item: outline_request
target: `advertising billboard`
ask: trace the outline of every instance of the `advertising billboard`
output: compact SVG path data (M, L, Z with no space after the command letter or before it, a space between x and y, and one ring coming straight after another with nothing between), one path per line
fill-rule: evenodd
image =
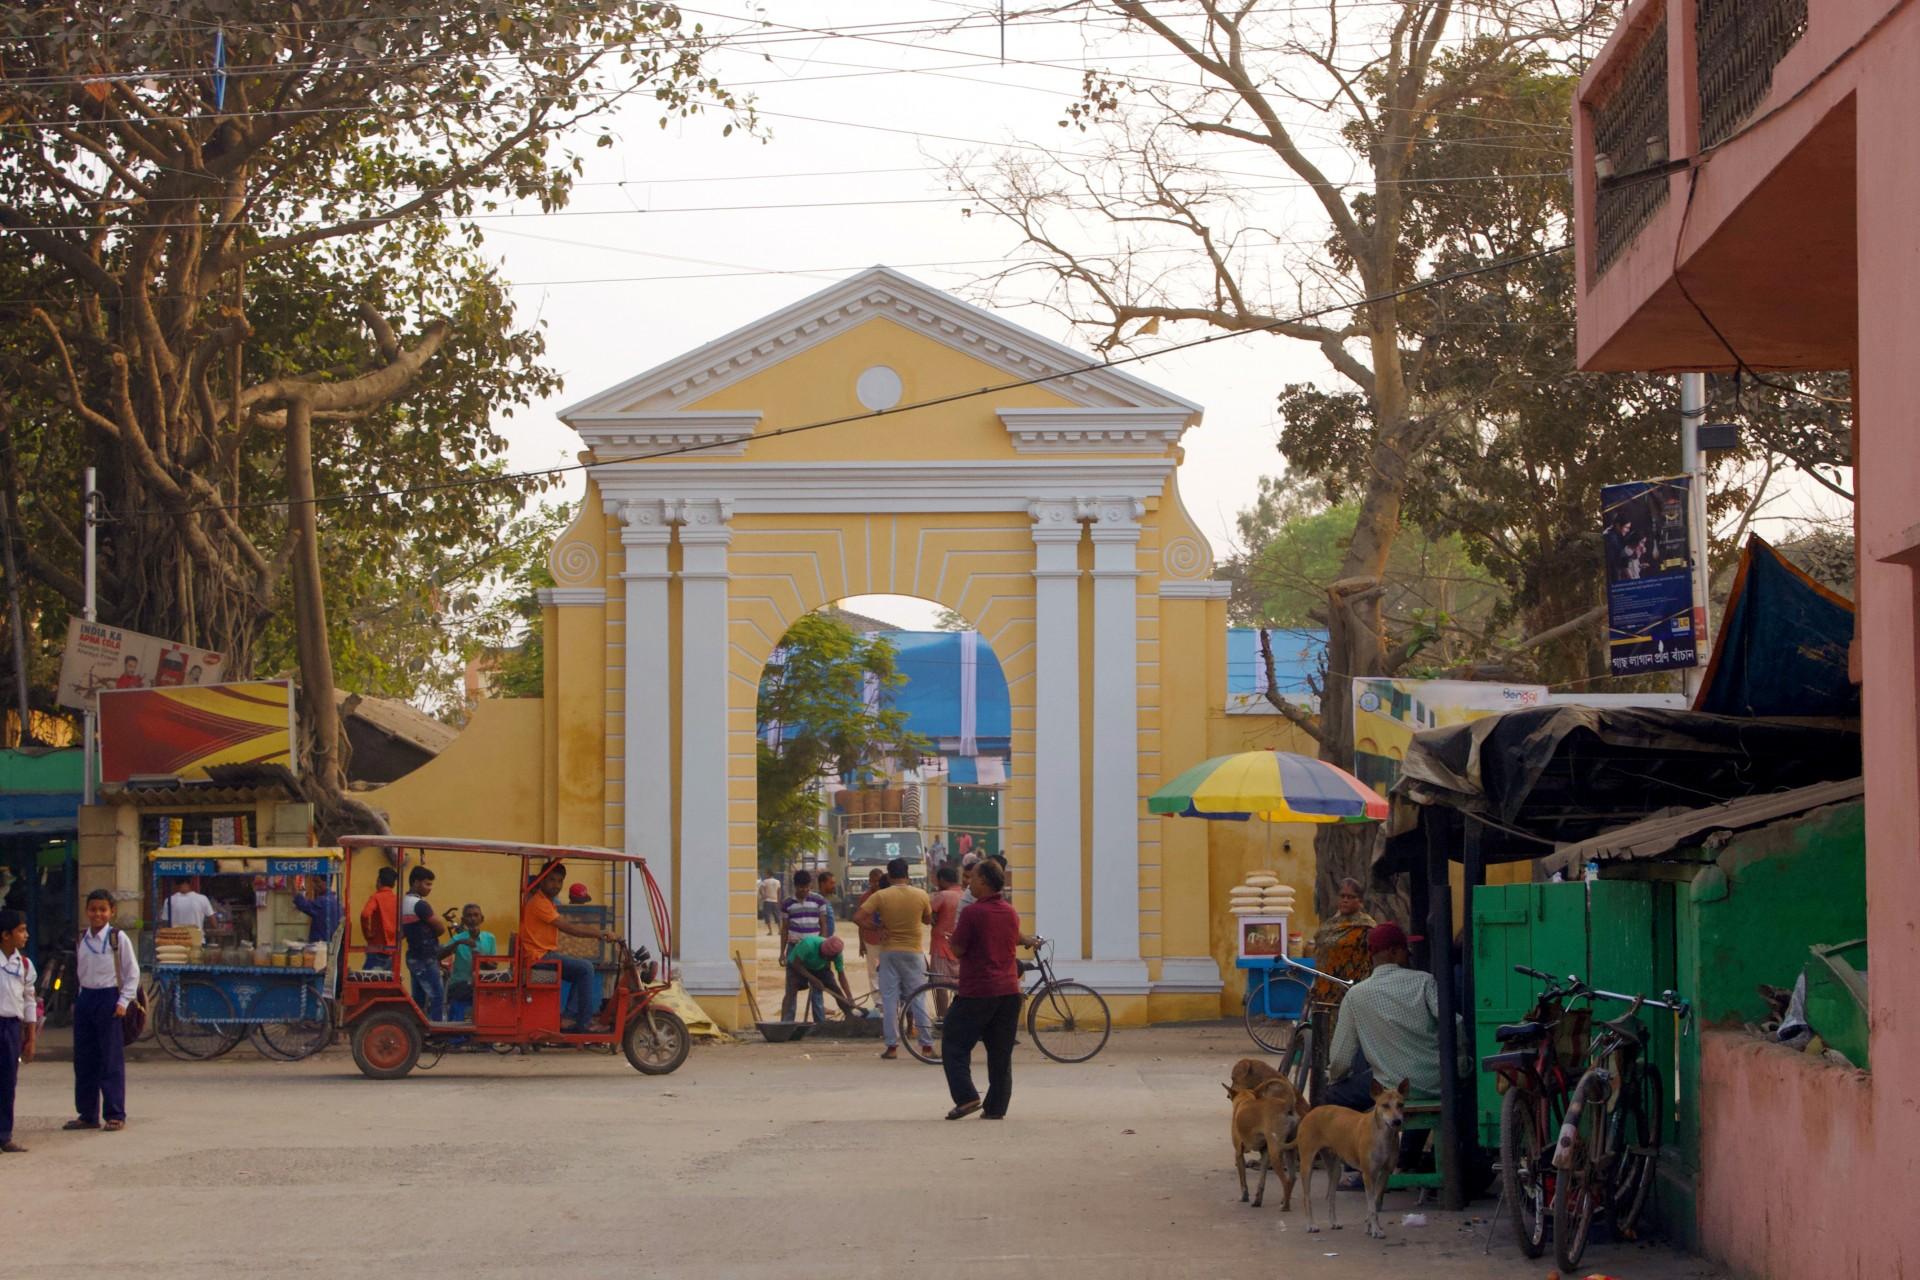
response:
M1397 780L1413 733L1423 730L1465 723L1494 713L1542 705L1548 692L1545 686L1450 680L1404 680L1388 678L1357 678L1352 682L1354 729L1354 775L1384 796Z
M1602 488L1602 532L1605 560L1609 637L1609 670L1614 677L1699 666L1694 598L1690 514L1690 477L1680 477L1612 485Z
M137 776L206 779L208 766L235 764L276 764L296 769L293 745L293 694L289 681L253 681L201 687L101 690L98 699L103 783L124 783Z
M83 710L95 709L95 695L102 690L156 688L220 684L226 665L222 654L71 616L59 678L57 701L61 705Z

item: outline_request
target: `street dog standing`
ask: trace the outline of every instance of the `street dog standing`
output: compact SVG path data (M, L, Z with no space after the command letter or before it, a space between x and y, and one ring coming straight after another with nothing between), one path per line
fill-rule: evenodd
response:
M1232 1102L1230 1132L1243 1203L1249 1200L1247 1181L1248 1156L1256 1152L1260 1155L1260 1173L1257 1187L1251 1199L1252 1208L1262 1207L1268 1170L1278 1165L1282 1194L1281 1212L1289 1211L1296 1178L1297 1161L1289 1145L1304 1107L1290 1082L1276 1075L1250 1087L1223 1086Z
M1282 1074L1279 1069L1260 1059L1248 1057L1240 1059L1234 1066L1230 1074L1230 1088L1234 1090L1251 1089L1268 1080L1279 1078Z
M1300 1123L1292 1145L1301 1167L1309 1221L1308 1232L1318 1232L1313 1212L1312 1183L1314 1166L1324 1152L1328 1176L1327 1204L1330 1228L1337 1230L1336 1197L1342 1163L1360 1168L1367 1200L1366 1233L1370 1238L1385 1238L1379 1223L1379 1208L1389 1180L1398 1163L1404 1118L1404 1101L1411 1084L1403 1079L1394 1089L1372 1083L1373 1109L1361 1112L1338 1106L1314 1107Z

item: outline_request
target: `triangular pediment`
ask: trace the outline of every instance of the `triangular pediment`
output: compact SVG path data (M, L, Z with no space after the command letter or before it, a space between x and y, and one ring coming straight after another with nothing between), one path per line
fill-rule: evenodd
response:
M577 428L613 420L653 419L685 414L690 435L740 429L740 417L687 410L725 388L866 323L882 318L961 351L1015 379L1045 379L1045 389L1083 410L1149 411L1188 427L1199 419L1200 406L1146 381L1112 368L1088 368L1099 361L892 269L877 265L562 410L560 418Z

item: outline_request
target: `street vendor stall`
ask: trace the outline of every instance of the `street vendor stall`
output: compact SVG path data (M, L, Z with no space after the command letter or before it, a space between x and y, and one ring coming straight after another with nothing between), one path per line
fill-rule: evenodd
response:
M217 1057L248 1037L263 1056L292 1061L315 1054L329 1042L336 1022L332 999L341 941L339 897L321 916L328 938L313 941L314 917L295 904L340 891L344 862L340 849L263 850L240 846L157 849L149 854L154 917L160 919L169 895L181 887L202 893L214 903L214 913L197 926L162 925L154 931L154 1035L170 1054L190 1061Z

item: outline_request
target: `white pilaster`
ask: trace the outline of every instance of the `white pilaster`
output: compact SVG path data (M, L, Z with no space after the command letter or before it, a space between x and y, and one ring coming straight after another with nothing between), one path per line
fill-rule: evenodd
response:
M673 869L670 689L660 675L669 669L668 551L675 512L663 502L623 503L621 541L624 549L625 621L624 763L623 814L625 852L645 857L675 920L678 916ZM645 899L637 888L629 907L629 942L647 944L658 955L668 954L672 941L655 936Z
M1035 782L1033 928L1054 942L1056 958L1069 967L1082 957L1081 828L1078 548L1082 530L1075 501L1043 501L1032 503L1036 623L1034 774Z
M693 994L730 994L738 990L738 974L729 956L729 868L727 719L728 547L732 536L730 503L717 500L693 500L681 504L681 612L680 897L679 932L682 981Z
M1140 822L1137 621L1137 551L1145 505L1131 498L1101 498L1091 530L1093 545L1093 672L1091 955L1105 990L1146 990L1147 969L1140 957L1140 916L1138 828Z

